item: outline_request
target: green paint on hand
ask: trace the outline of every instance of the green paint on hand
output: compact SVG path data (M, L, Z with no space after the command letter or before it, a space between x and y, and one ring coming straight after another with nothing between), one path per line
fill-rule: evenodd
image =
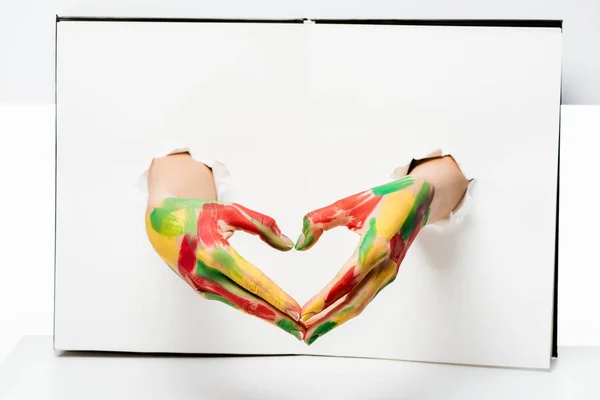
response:
M329 321L322 324L318 327L314 331L312 336L306 341L307 345L310 345L320 337L324 335L330 331L337 326L337 322Z
M426 211L424 216L422 225L423 227L426 226L430 213L431 209L429 206Z
M303 220L302 234L298 240L295 246L295 250L301 250L309 246L313 243L314 239L314 234L311 228L311 223L309 219L305 217Z
M212 251L211 255L215 261L219 262L223 267L225 269L231 272L241 279L242 278L242 274L239 269L239 267L234 259L227 249L219 247Z
M401 190L410 186L414 183L412 176L406 176L398 180L374 187L371 190L375 196L382 196L387 194Z
M290 320L286 319L280 319L276 324L277 326L296 337L296 338L300 340L302 339L301 334L301 333L298 328L297 324L296 324Z
M426 201L429 196L431 187L428 181L424 181L417 195L413 205L406 219L401 228L400 233L401 236L404 241L407 241L413 233L417 227L418 223L416 217L417 209Z
M216 269L211 267L205 263L201 260L197 259L196 275L200 277L204 277L214 282L221 283L225 280L230 280Z
M340 313L341 314L343 314L351 311L355 308L354 307L352 304L351 306L349 306L343 309Z
M186 207L185 212L184 231L187 233L192 233L193 235L197 235L197 228L198 214L196 213L196 209L192 208L187 208Z
M150 220L152 228L159 234L170 239L171 239L184 233L183 225L182 221L173 215L172 215L170 210L165 209L161 208L155 208L150 214Z
M212 300L215 300L239 310L239 307L238 307L234 304L221 296L211 293L204 293L205 298Z
M297 328L296 324L294 324L291 320L285 319L281 319L275 324L284 330L288 332Z
M255 225L260 233L261 237L265 239L265 241L275 248L279 250L289 250L290 246L284 242L282 238L278 235L272 229L268 227L253 218L249 218L250 222Z
M361 243L359 247L359 253L358 258L360 266L364 266L365 259L368 253L372 248L374 242L376 238L376 218L372 217L369 221L369 229L365 234Z
M150 215L150 220L152 228L161 235L171 239L186 232L196 232L195 210L200 208L209 201L197 199L166 198L161 203L160 206L153 209ZM183 221L172 214L180 209L186 209L186 219Z

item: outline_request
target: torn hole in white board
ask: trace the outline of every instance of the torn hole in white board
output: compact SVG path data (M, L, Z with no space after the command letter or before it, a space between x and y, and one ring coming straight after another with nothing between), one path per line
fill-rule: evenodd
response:
M149 159L147 169L140 174L135 185L143 195L148 196L148 173L153 159L175 154L188 153L195 160L204 164L211 169L213 176L218 201L228 201L231 194L231 176L227 167L221 162L212 158L206 158L206 152L200 152L188 146L183 147L168 147L172 150L159 152L148 158Z
M411 168L416 161L425 160L429 158L435 158L447 156L451 156L454 160L465 177L469 182L465 193L459 203L450 213L448 218L441 220L429 225L439 230L446 230L451 227L458 225L464 221L465 217L469 214L473 207L475 180L465 167L460 161L460 157L457 157L455 152L439 149L426 153L424 156L412 159L408 164L396 168L390 176L394 179L398 179L410 173Z

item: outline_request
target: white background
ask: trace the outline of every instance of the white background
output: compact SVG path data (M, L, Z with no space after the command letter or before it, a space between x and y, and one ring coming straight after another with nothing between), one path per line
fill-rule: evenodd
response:
M391 0L317 0L295 1L257 0L249 2L244 0L199 1L191 0L131 0L127 1L111 0L0 0L0 102L38 102L51 103L53 98L54 42L54 15L106 16L184 17L299 18L389 18L402 19L419 18L554 19L564 19L564 103L569 104L600 104L600 53L594 50L600 40L600 0L508 0L500 1L454 0L401 1Z
M560 29L302 24L198 24L102 22L60 22L58 39L58 203L55 342L58 349L247 353L310 353L544 368L548 366L551 334L561 42ZM454 232L440 233L428 229L416 240L402 265L397 283L380 295L359 318L309 348L254 318L245 318L218 303L202 301L159 261L147 242L141 220L145 206L143 197L129 188L155 154L157 141L179 147L175 138L225 162L241 187L236 200L249 207L263 209L278 219L284 231L298 233L304 213L387 180L394 167L440 145L478 175L477 191L471 218ZM235 235L234 246L292 294L302 304L328 281L357 245L356 235L335 229L309 252L274 253L248 235ZM519 178L523 164L535 181Z
M0 209L12 210L4 215L4 225L12 228L0 230L0 252L3 256L0 266L0 361L22 334L52 334L53 306L54 180L54 106L0 106L0 132L11 132L13 145L0 147L0 170L2 174L2 191L11 195L0 197ZM588 211L596 199L600 198L600 190L595 183L595 172L598 168L596 160L600 142L597 134L600 130L600 106L562 106L562 117L560 221L559 324L559 345L600 345L600 292L597 288L600 277L596 251L600 236L600 214ZM581 188L585 188L588 201L584 207L579 195Z

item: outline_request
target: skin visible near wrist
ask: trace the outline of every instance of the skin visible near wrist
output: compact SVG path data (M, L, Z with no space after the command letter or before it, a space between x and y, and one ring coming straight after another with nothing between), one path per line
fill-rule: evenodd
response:
M450 214L458 205L464 196L468 187L469 181L464 175L456 162L452 156L448 155L446 156L432 159L421 163L412 170L409 175L416 179L420 179L427 180L435 188L435 195L430 207L431 209L427 224L432 224L441 220L448 218Z
M148 182L148 201L147 212L158 206L163 199L168 197L191 198L216 201L217 197L216 188L211 169L204 164L193 159L189 153L180 153L154 159L149 171ZM447 218L457 206L465 194L469 181L463 174L453 157L447 156L425 160L413 169L410 174L415 180L426 180L435 187L435 196L431 204L431 209L427 223L431 224Z
M148 176L148 199L147 212L158 206L163 199L169 197L201 199L206 200L217 200L217 194L212 171L206 165L195 160L191 157L189 153L180 153L154 159L150 168Z

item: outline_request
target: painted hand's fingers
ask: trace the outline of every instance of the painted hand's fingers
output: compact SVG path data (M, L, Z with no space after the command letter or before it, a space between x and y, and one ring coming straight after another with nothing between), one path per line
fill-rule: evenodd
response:
M287 315L278 310L268 303L245 290L215 269L206 266L197 268L197 275L187 274L184 278L194 289L204 297L211 300L216 300L235 308L243 312L261 319L282 329L291 334L300 340L303 340L306 329L303 325L293 320Z
M348 293L361 279L360 268L357 267L357 253L355 253L342 267L335 277L322 289L305 303L302 308L302 321L306 321L316 314L321 312L329 307L339 299Z
M306 343L309 345L328 332L359 315L381 290L395 279L397 272L397 264L390 260L384 264L373 270L344 298L325 311L319 314L314 316L305 322L307 327L306 336Z
M227 240L235 230L242 230L257 235L265 242L278 250L287 251L293 248L294 244L287 236L283 235L273 218L254 211L237 204L207 203L203 205L198 217L197 228L198 236L204 245L209 248L228 245Z
M312 247L318 240L324 231L340 226L346 226L354 231L361 228L367 213L372 211L379 199L372 195L371 191L366 191L345 198L325 207L312 211L305 215L303 223L302 233L298 239L295 246L297 250L306 250Z
M422 182L419 186L409 190L392 191L381 198L376 213L372 213L365 225L363 237L356 253L344 266L333 280L303 306L301 320L305 321L317 314L348 293L363 280L366 275L384 260L390 258L396 262L406 251L418 233L426 217L433 194L431 186L426 182ZM389 190L384 187L380 190Z
M302 308L302 321L306 321L316 314L321 312L329 307L341 298L349 293L375 268L390 255L390 243L376 238L372 239L366 235L362 240L360 245L352 256L342 267L335 277L318 293L309 300Z
M407 176L403 178L348 197L326 207L308 213L304 218L302 233L298 239L296 245L297 250L307 250L316 243L324 231L339 226L344 226L360 234L376 228L372 225L376 222L380 225L377 231L381 231L380 237L388 240L402 228L407 231L411 231L411 225L419 218L414 218L413 205L417 206L426 205L421 209L426 210L433 199L433 189L427 181L421 182L417 193L414 178Z
M266 301L277 309L290 316L294 320L299 321L301 308L295 300L260 270L245 259L230 246L199 250L196 254L197 260L216 269L243 288Z
M237 229L243 230L249 233L258 235L262 240L274 248L283 251L287 251L294 247L294 242L282 233L275 220L268 216L242 206L238 204L231 204L231 210L227 223Z
M296 320L285 314L264 300L242 288L234 282L224 277L228 281L224 286L233 296L237 296L242 299L247 299L241 303L237 303L237 307L242 311L260 318L284 330L302 341L305 336L306 330L304 325Z
M393 236L389 243L389 247L383 248L377 244L383 242L379 241L369 247L364 240L360 247L350 260L344 265L336 277L320 292L309 300L302 308L302 321L308 321L314 316L331 307L335 307L335 303L352 291L358 285L374 270L384 268L383 265L387 265L391 262L396 268L396 273L408 249L416 237L416 233L411 236L407 242L402 239L402 233L400 232ZM363 257L365 264L359 264L361 250L371 252Z

